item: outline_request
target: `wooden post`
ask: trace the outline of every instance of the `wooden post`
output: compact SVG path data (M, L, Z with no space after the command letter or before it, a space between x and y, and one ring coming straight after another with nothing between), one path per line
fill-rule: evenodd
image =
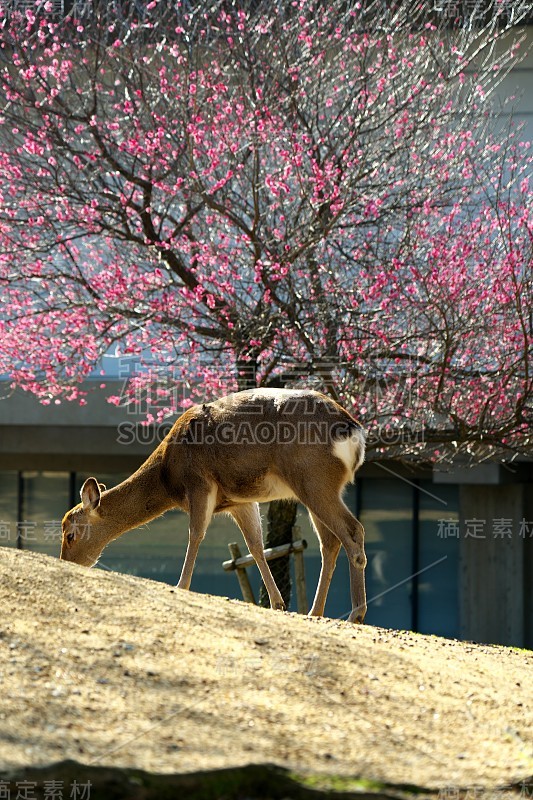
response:
M306 615L308 612L308 605L306 588L303 549L294 547L295 542L293 542L294 565L295 583L296 593L297 609L298 613ZM300 530L298 526L294 526L293 531L293 537L296 541L301 534Z
M300 552L307 548L307 541L303 539L291 543L265 549L264 554L266 560L271 561L283 556L291 553ZM222 566L225 571L231 571L236 570L250 566L255 565L255 560L250 553L243 556L223 562ZM240 553L238 546L236 550Z
M254 604L256 603L252 587L246 572L246 568L241 566L235 568L235 569L240 586L244 601ZM237 543L230 543L228 546L234 564L238 559L242 559L242 555L239 547Z

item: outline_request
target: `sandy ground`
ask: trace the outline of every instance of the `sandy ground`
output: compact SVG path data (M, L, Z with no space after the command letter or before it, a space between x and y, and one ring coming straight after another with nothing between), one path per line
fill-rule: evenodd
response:
M189 593L147 580L81 568L44 556L0 547L0 771L70 759L84 764L133 766L156 773L186 772L226 766L269 762L301 771L358 776L394 783L411 783L428 787L495 787L526 780L525 796L533 796L533 652L494 646L486 646L271 611L220 598Z

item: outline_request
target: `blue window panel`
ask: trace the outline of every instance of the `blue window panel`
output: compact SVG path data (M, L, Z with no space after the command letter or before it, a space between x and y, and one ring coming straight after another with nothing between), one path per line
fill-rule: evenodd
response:
M61 541L61 520L69 506L69 489L70 473L66 472L44 471L23 471L22 476L22 499L21 518L18 522L22 548L55 556L59 556Z
M429 633L451 638L459 636L459 589L458 585L459 567L459 537L454 533L458 533L459 509L459 487L454 485L435 485L428 481L421 481L419 499L419 569L423 570L418 579L418 631L425 633Z
M18 473L15 471L0 471L0 546L16 546L17 534L17 517L18 495Z
M366 620L369 624L400 629L410 629L412 621L411 601L413 562L413 487L400 479L387 479L377 480L366 479L361 481L361 506L360 519L365 529L365 544L368 563L366 574L367 578L367 602L368 608Z

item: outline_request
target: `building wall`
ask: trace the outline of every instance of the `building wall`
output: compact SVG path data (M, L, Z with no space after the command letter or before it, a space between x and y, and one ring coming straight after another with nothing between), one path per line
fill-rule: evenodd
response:
M461 528L473 534L462 539L459 586L461 615L460 628L462 637L479 641L501 642L510 645L523 646L527 643L528 635L525 624L525 609L526 591L531 592L531 584L526 585L525 574L527 565L526 546L527 531L521 531L521 522L525 517L524 495L526 487L522 484L497 486L461 486L460 501Z

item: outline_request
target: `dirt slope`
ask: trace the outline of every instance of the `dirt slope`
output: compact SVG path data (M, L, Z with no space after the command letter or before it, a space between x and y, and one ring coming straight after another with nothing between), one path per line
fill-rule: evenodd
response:
M72 759L85 764L132 766L153 772L185 772L235 765L270 762L301 771L358 776L395 783L412 783L428 787L473 786L493 787L526 779L533 774L533 653L499 647L474 645L425 636L273 612L218 598L183 592L155 582L80 568L40 555L0 548L0 771Z

